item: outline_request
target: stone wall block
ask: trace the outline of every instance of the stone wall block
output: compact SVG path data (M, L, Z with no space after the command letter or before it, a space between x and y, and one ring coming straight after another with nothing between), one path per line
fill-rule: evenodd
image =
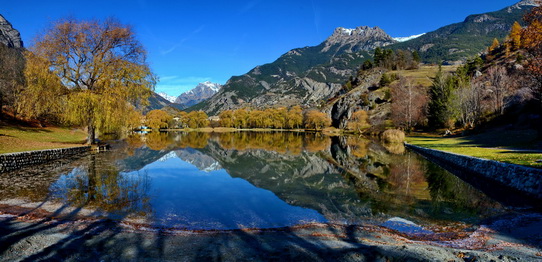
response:
M473 175L477 175L497 182L505 186L510 187L537 198L542 198L542 169L537 169L519 165L504 163L496 161L455 154L447 152L406 144L407 147L419 153L430 160L438 163L440 162L459 170L463 170Z
M0 154L0 173L2 173L14 170L19 169L25 166L40 164L59 159L88 152L90 151L90 146L82 146L84 147L79 147L60 149L43 150L35 151L20 152L16 153Z

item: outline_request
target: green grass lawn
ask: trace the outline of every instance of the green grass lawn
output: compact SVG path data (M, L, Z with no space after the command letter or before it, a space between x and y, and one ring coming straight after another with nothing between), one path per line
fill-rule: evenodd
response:
M407 137L407 143L423 147L476 157L539 168L542 168L542 163L535 161L542 160L542 151L539 146L541 141L537 140L536 135L536 131L528 130L507 130L505 131L496 131L477 135L461 137L442 137L433 135L417 134Z
M79 129L54 127L40 128L9 126L0 126L0 153L6 153L36 150L81 146L85 143L86 133Z

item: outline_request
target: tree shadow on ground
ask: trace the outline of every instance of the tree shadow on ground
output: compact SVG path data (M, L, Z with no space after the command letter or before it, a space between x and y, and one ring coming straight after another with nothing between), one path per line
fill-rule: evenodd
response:
M219 232L187 232L179 234L171 234L168 230L158 228L154 231L135 231L129 230L119 222L119 217L99 219L93 221L73 222L82 210L82 206L69 211L67 206L62 206L49 216L36 222L24 222L20 220L33 211L23 213L18 216L0 220L0 260L39 261L113 261L179 260L202 261L242 260L282 261L286 260L321 261L363 260L370 261L414 261L418 259L415 254L399 252L401 250L387 250L362 243L362 239L371 235L356 226L350 226L338 229L332 226L322 226L317 232L303 229L299 230L287 228L260 231L248 230L235 230Z

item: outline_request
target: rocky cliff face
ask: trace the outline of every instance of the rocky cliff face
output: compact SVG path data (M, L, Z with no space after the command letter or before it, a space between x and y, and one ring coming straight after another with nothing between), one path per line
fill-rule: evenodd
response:
M11 23L9 23L1 14L0 17L0 43L12 48L23 48L23 44L19 31L18 31L12 27Z
M335 46L340 46L344 51L348 53L373 50L377 47L380 47L388 45L394 41L388 34L378 27L373 28L366 26L362 26L354 29L349 29L340 27L335 29L334 33L324 42L324 47L321 52L326 52L330 50Z
M381 69L374 69L364 73L363 75L357 77L360 84L350 91L338 96L324 106L324 112L331 116L333 122L333 126L340 128L346 128L348 121L353 113L360 110L369 111L371 110L371 105L379 110L372 110L371 117L379 117L386 118L386 116L381 116L380 113L386 114L387 111L385 97L384 93L377 90L370 90L378 86L378 84L384 71Z
M185 107L189 107L199 103L208 99L218 92L222 87L220 84L209 82L211 81L207 81L197 85L196 87L182 94L175 99L173 103L185 105Z
M193 106L192 110L202 109L212 115L224 110L250 106L251 107L264 107L302 105L308 107L319 105L328 98L332 96L341 89L341 85L352 75L366 59L370 58L370 52L375 48L389 45L396 42L393 38L377 27L360 27L353 29L337 28L327 40L317 46L294 49L288 52L272 63L256 67L246 74L241 76L233 77L227 82L223 89L206 102Z

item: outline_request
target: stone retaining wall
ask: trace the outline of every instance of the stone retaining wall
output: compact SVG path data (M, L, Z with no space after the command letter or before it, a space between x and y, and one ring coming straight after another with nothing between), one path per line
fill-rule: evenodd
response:
M453 169L463 173L467 173L470 175L478 175L497 182L502 185L518 190L530 196L537 198L542 198L542 169L531 168L519 165L504 163L496 161L466 156L407 144L405 144L407 148L414 150L431 161L444 166L448 169Z
M45 163L54 160L68 157L89 152L91 147L89 146L84 146L80 147L44 150L20 152L4 154L0 154L0 173L6 172L14 170L30 165L35 165Z

